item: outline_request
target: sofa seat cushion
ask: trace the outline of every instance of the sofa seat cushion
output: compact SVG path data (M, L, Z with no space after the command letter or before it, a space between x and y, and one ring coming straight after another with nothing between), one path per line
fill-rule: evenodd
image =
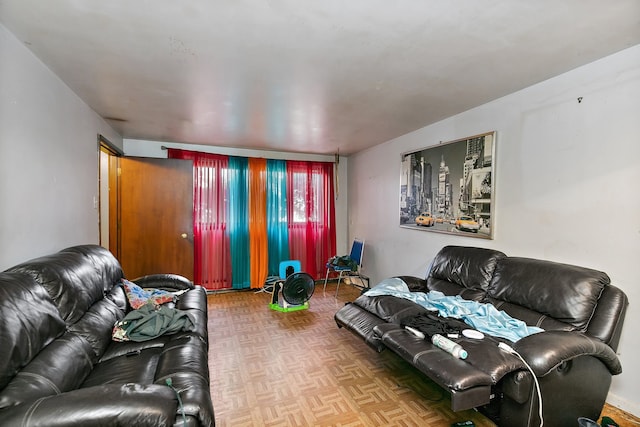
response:
M426 279L428 284L426 292L433 290L438 291L448 296L454 296L458 295L464 299L476 301L482 301L486 296L486 290L475 288L467 288L447 280L431 278Z
M73 333L67 333L49 344L34 357L32 361L20 370L17 374L0 392L0 409L18 405L23 403L73 390L79 387L92 370L92 350L90 345L87 341Z
M576 331L577 328L571 324L559 321L549 316L522 306L501 300L490 298L486 300L495 306L499 310L503 311L512 317L523 321L530 326L535 326L545 330L546 331Z
M129 383L146 384L153 384L158 363L162 351L162 347L153 347L142 349L134 350L117 357L113 357L96 365L86 380L82 385L83 388L107 384L124 384Z
M404 319L428 312L427 309L413 302L408 300L387 295L375 296L369 296L365 293L356 299L353 303L359 307L373 314L386 322L400 324Z
M123 384L109 384L107 385L74 390L64 393L53 395L39 400L9 408L2 412L2 425L13 426L121 426L156 427L182 425L182 423L176 423L177 401L175 393L170 387L158 385Z
M186 331L169 334L165 334L146 341L112 341L82 386L89 387L105 384L122 383L134 383L145 384L162 383L173 374L183 371L187 371L193 375L205 377L208 382L207 349L208 345L206 340L199 336L198 332Z
M448 296L438 291L431 291L427 293L409 291L407 285L400 278L391 278L383 281L366 292L362 297L373 298L380 296L390 296L404 300L405 308L398 312L397 318L401 323L408 313L426 314L425 310L436 312L442 317L460 319L484 333L507 339L514 342L525 336L543 331L539 328L530 326L521 320L510 316L504 312L498 310L491 304L465 299L459 296ZM379 300L372 308L377 310L374 314L387 310L391 307L403 304L392 299ZM389 322L398 323L390 318Z

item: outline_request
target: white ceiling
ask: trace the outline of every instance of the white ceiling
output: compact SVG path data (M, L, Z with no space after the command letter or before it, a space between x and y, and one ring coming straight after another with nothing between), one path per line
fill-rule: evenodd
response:
M300 152L349 154L389 140L631 46L640 43L640 0L251 0L0 0L0 21L77 94L126 138Z

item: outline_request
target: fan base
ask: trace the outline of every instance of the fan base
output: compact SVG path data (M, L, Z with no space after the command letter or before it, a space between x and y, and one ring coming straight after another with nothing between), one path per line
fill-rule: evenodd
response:
M281 306L280 304L274 303L270 303L269 306L270 309L281 312L289 312L296 311L305 310L309 308L309 304L310 303L306 302L304 304L298 305L289 305L285 307Z

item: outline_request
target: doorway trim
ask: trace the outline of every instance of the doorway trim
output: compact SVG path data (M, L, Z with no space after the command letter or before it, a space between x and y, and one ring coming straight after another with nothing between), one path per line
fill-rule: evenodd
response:
M119 240L118 236L119 218L118 219L119 211L118 181L117 177L119 168L119 158L123 156L124 152L102 135L98 133L97 137L98 155L98 216L99 240L100 244L111 251L117 257L119 254Z

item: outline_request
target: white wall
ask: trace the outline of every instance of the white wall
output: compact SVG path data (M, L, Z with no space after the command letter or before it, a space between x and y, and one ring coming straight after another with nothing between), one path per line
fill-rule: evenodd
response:
M123 145L120 136L111 128L18 40L4 26L0 25L0 271L17 263L73 245L85 243L98 243L98 211L94 207L94 197L98 197L98 150L97 135L101 134L116 145Z
M632 48L388 142L352 157L349 166L349 233L368 239L364 262L373 283L395 274L413 274L423 277L431 259L442 246L452 244L495 248L511 255L546 259L594 268L607 272L615 285L623 289L631 300L619 349L624 372L614 378L608 402L640 417L640 365L634 356L640 352L640 342L637 338L640 322L640 200L638 186L640 178L640 45ZM492 130L497 130L495 191L496 195L494 241L399 228L400 153Z
M124 139L124 151L126 156L167 158L167 152L162 147L183 149L234 156L266 158L272 159L312 161L334 162L334 156L293 153L211 146L174 143L143 140ZM335 184L336 200L336 249L338 254L345 254L349 252L351 243L348 239L347 220L347 210L348 192L347 179L348 157L340 157L338 167L337 178Z

